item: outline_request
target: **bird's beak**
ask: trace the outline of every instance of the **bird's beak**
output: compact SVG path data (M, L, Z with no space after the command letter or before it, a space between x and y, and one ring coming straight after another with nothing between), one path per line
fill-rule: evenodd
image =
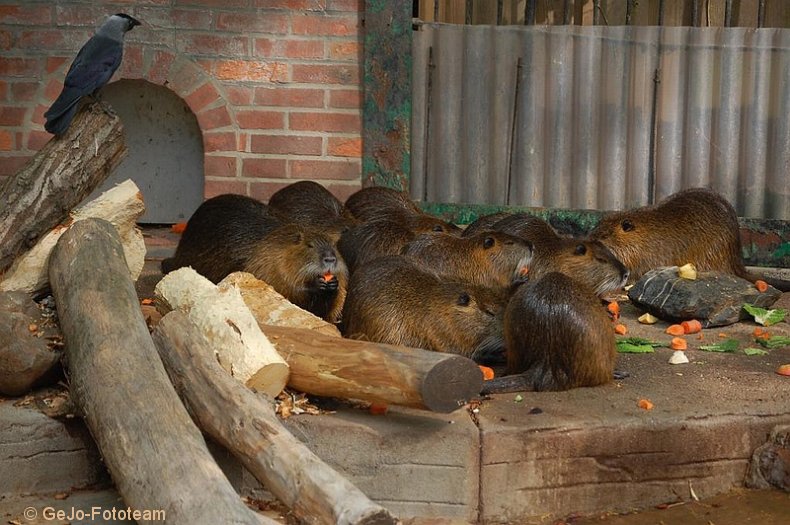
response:
M141 22L138 20L132 17L130 17L129 16L131 23L130 29L136 26L141 25Z

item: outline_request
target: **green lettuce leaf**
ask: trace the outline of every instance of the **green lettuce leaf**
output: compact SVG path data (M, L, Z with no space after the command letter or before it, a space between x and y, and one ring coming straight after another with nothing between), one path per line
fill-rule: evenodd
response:
M770 326L784 320L788 313L788 311L784 309L772 309L770 310L758 307L748 303L744 303L743 307L748 313L754 317L755 322L764 326Z

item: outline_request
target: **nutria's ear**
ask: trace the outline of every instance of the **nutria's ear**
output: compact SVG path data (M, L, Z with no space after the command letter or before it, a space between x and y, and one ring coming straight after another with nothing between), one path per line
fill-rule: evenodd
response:
M444 229L442 225L436 224L432 229L432 231L437 232L444 232Z
M301 231L297 231L293 233L292 239L294 244L300 244L303 240L303 234Z
M625 232L633 231L635 227L633 223L630 219L624 219L621 224L621 229Z
M458 296L457 303L460 306L467 306L471 303L471 298L468 293L464 292L463 292Z
M495 239L492 237L486 237L483 242L483 245L484 249L488 249L494 246L495 244Z
M587 251L587 248L585 244L581 243L575 247L574 254L577 255L585 255Z

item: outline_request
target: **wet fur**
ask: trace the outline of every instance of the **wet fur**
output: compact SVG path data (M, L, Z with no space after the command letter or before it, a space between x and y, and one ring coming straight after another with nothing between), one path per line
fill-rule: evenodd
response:
M383 219L391 220L402 224L409 229L418 233L433 231L441 231L455 235L461 235L461 229L457 226L430 215L420 210L410 198L407 193L384 187L368 187L360 190L351 195L345 202L346 209L357 219L364 222L372 220Z
M718 271L735 275L753 282L761 277L748 272L743 262L740 229L736 212L730 203L717 192L703 188L694 188L681 191L668 197L656 205L607 214L589 234L589 239L599 241L609 248L631 271L631 280L637 280L649 270L660 267L693 263L699 271ZM784 291L790 290L790 283L780 280L766 279Z
M530 280L538 279L553 271L558 271L584 283L600 296L622 288L628 279L628 270L601 242L576 239L559 235L544 219L525 213L513 214L495 214L496 220L484 227L494 231L503 232L531 242L533 246L533 255L529 272Z
M162 262L162 272L167 273L183 266L189 266L215 283L234 271L247 271L269 284L278 292L295 304L331 322L339 321L348 278L348 271L329 237L317 231L294 224L283 224L263 203L248 197L227 193L205 201L190 218L173 257ZM323 276L330 272L335 278L327 282Z
M347 297L343 313L345 337L354 338L457 354L469 357L476 353L485 354L502 352L502 317L507 295L490 290L440 278L419 268L399 255L377 259L357 268L350 278Z
M401 253L427 271L480 286L507 288L524 277L521 271L529 266L532 255L532 246L529 242L501 232L482 232L478 234L465 237L457 237L441 233L426 233L418 236L404 246Z
M356 267L380 257L399 254L404 246L417 236L414 232L401 223L387 219L377 219L362 223L354 226L342 234L337 246L350 271L353 272Z
M336 242L344 231L349 229L358 222L337 198L322 185L312 181L301 181L289 185L275 192L268 201L268 205L271 212L285 222L291 222L312 228L328 235Z
M539 279L521 285L511 298L505 311L504 326L508 376L484 382L483 394L522 390L553 391L605 384L612 380L616 358L615 339L610 320L599 300L589 287L559 272L552 272Z

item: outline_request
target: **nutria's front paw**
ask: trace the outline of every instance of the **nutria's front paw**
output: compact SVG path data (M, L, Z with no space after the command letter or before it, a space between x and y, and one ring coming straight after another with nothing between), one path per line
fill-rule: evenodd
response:
M338 290L339 286L339 282L336 276L330 274L325 276L318 278L317 282L319 290L326 291L334 291Z

